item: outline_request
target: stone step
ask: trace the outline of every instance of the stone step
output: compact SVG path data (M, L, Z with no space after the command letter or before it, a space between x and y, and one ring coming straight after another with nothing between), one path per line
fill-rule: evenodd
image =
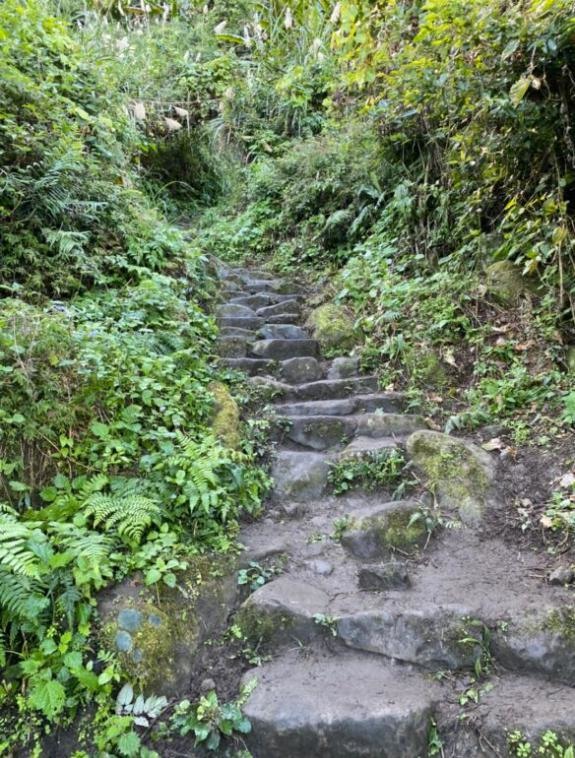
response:
M335 655L320 649L306 657L296 650L244 675L245 683L255 678L258 683L244 707L245 716L252 722L252 731L246 738L246 743L254 758L414 758L427 754L428 736L440 690L438 685L428 681L418 673L394 666L372 657L346 654Z
M384 437L378 438L362 436L358 436L348 444L336 457L338 461L360 458L373 457L383 452L395 449L400 450L404 448L405 444L405 439L398 437L393 438L389 437Z
M223 338L230 337L240 337L245 339L246 341L251 342L255 341L257 338L257 332L253 330L246 329L241 327L225 327L220 330L219 337Z
M254 294L271 291L280 291L284 285L281 279L255 279L247 278L243 280L245 289L249 293Z
M268 324L273 325L297 325L300 320L300 315L298 312L288 311L290 312L280 313L276 315L266 317L265 320Z
M269 319L271 317L276 317L287 313L292 314L299 314L300 307L298 299L293 299L260 308L256 311L256 315L265 319Z
M282 381L292 384L299 384L303 382L308 382L320 379L323 375L322 367L316 358L312 357L300 356L302 357L294 357L283 361L279 364L278 375Z
M325 456L317 453L305 452L299 452L283 450L278 452L273 462L271 474L274 481L272 496L276 501L290 500L299 501L320 497L327 490L328 476L330 466Z
M308 339L309 337L308 333L302 328L294 325L286 324L265 324L258 332L258 336L263 339L288 339L293 340Z
M388 392L353 396L346 398L276 404L274 409L276 414L280 416L343 416L360 413L372 413L378 410L388 413L397 413L402 411L405 403L405 398L401 393Z
M216 344L217 354L222 357L227 358L246 358L248 351L248 341L245 337L239 336L220 336L218 339Z
M256 318L256 312L251 308L244 305L230 304L223 304L216 307L216 316L218 319L231 318Z
M294 293L285 294L274 292L261 292L253 295L244 293L242 294L237 294L229 300L229 304L238 304L247 306L254 309L264 308L264 307L287 302L296 301L302 296Z
M275 370L277 364L273 361L261 359L242 357L230 358L222 358L220 362L225 367L233 370L242 371L250 376L254 376L258 374L269 373Z
M277 416L276 422L281 438L290 440L298 444L318 450L324 450L342 444L356 436L378 439L398 436L406 436L419 429L426 428L424 420L419 416L403 414L378 413L343 416Z
M255 356L276 360L285 360L296 357L317 357L319 353L319 343L311 339L267 339L263 340L259 340L251 346L251 351Z
M249 330L256 330L262 327L264 323L263 319L255 317L222 317L217 319L217 322L220 329L231 328L239 328Z
M378 381L376 376L363 376L361 377L337 380L324 380L306 383L294 388L288 393L286 393L285 400L290 402L316 400L336 399L348 397L355 394L363 394L371 392L377 392L378 388Z

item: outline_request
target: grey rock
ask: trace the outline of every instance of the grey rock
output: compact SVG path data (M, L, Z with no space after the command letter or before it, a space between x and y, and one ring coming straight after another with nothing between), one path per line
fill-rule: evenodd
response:
M139 610L132 608L126 608L119 611L117 622L119 628L131 632L137 631L140 627L143 619L143 615Z
M257 340L251 347L252 353L257 356L277 360L284 360L296 357L316 357L318 353L318 345L316 341L307 339L298 340L290 339Z
M322 374L321 366L315 358L311 357L296 357L282 362L280 368L280 375L283 381L293 384L312 381L320 378Z
M264 339L288 339L293 340L308 339L308 333L300 327L290 324L266 324L259 330L258 335Z
M324 560L316 559L315 560L307 561L306 565L310 570L319 575L324 576L328 576L332 574L334 570L334 566L329 562Z
M252 723L253 729L246 739L248 747L256 758L413 758L426 755L429 726L437 697L436 685L427 681L424 677L376 658L351 654L307 658L291 653L244 675L244 683L256 678L258 682L244 708L245 715Z
M308 513L309 509L308 505L306 503L298 502L290 502L282 504L282 510L285 516L290 519L299 519L304 517Z
M484 450L470 442L441 433L427 430L414 432L406 442L407 454L422 475L433 482L433 487L439 503L443 507L457 510L462 521L469 525L478 525L490 501L490 490L496 475L496 461Z
M251 318L256 317L255 311L251 308L242 305L228 304L217 306L216 313L219 318Z
M241 608L249 613L249 618L268 619L268 623L264 622L267 633L266 642L281 645L289 640L292 644L294 639L305 642L315 639L322 631L313 617L317 614L326 614L330 597L325 592L309 583L292 578L288 575L283 575L261 587L249 596Z
M427 541L428 535L423 519L413 519L417 516L420 506L416 501L405 500L373 505L362 509L355 510L350 515L350 525L341 538L341 545L354 556L364 560L388 559L397 550L406 553L413 552Z
M337 622L338 637L347 645L353 648L372 652L434 670L454 670L472 667L481 650L480 643L461 645L460 641L465 632L463 619L470 616L469 609L458 607L420 604L413 608L408 605L388 603L385 607L343 616Z
M207 678L201 681L200 687L200 691L203 695L216 690L216 686L215 681L211 678Z
M233 297L229 302L229 304L240 305L246 306L252 309L256 309L264 307L271 303L271 299L269 295L259 293L261 294L249 295L245 295Z
M318 497L326 490L329 466L324 456L316 453L287 451L281 451L274 462L272 468L272 475L274 482L273 495L276 500L307 500Z
M341 416L379 411L391 414L396 413L402 409L403 397L400 393L372 393L374 394L359 395L341 398L287 403L276 405L276 414L282 416Z
M248 341L255 341L256 337L256 332L252 330L245 329L240 327L225 327L220 330L220 337L241 337Z
M289 418L280 419L280 425L283 420L288 422L285 429L282 423L281 428L283 436L300 445L317 450L324 450L342 443L348 437L353 435L355 426L351 418L334 416L316 417L297 416Z
M364 457L369 457L386 450L390 450L394 449L398 450L402 447L396 438L374 438L358 436L337 455L338 460L346 460Z
M293 388L291 393L286 398L287 401L293 402L297 401L320 400L343 398L356 394L371 392L376 392L378 388L378 381L376 377L372 376L360 377L341 380L333 380L311 381L300 386Z
M244 358L247 354L247 341L244 337L236 336L222 336L218 339L217 346L217 352L219 356L229 358Z
M327 374L327 378L336 380L341 379L345 379L357 375L359 368L359 358L355 357L337 357L332 362Z
M293 325L298 323L300 317L298 313L290 311L280 313L274 316L268 316L265 320L271 325Z
M278 279L245 279L244 282L246 289L252 293L256 293L281 290L282 282Z
M561 566L552 571L549 576L549 583L555 585L564 585L569 584L573 582L575 578L575 572L572 567Z
M360 589L370 591L383 591L393 589L405 589L409 588L411 584L406 565L398 561L392 561L376 566L372 566L360 569L358 573L358 584Z
M257 316L265 319L287 313L294 314L298 314L300 306L298 300L294 299L295 300L289 300L261 308L256 311Z
M255 330L260 328L264 323L263 319L254 316L252 317L221 317L217 319L218 326L222 329L227 328L239 328L249 330Z
M398 435L407 435L419 429L426 429L426 424L423 418L419 416L406 414L382 413L366 413L357 416L357 423L356 432L358 435L377 438Z
M222 358L221 363L228 368L244 372L251 376L260 373L265 373L273 370L275 366L275 362L264 359L246 358Z
M131 635L126 631L118 631L115 638L115 643L116 647L119 652L129 653L133 647L133 640Z

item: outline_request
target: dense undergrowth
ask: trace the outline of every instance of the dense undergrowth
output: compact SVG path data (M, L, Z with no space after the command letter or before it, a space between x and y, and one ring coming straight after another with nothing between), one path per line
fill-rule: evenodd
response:
M1 754L71 720L90 702L98 705L96 745L101 754L145 754L130 718L113 715L113 698L126 673L93 634L97 591L139 570L145 582L173 585L191 553L231 549L241 512L256 513L267 482L248 439L232 450L212 433L213 381L222 379L211 358L215 325L206 313L214 293L212 255L231 261L264 262L285 273L305 269L324 286L323 295L351 308L364 338L358 349L365 367L378 372L384 386L407 388L442 428L463 429L500 421L515 443L547 444L575 424L574 351L575 274L573 264L575 29L572 7L567 0L380 2L322 0L175 2L132 8L120 0L5 0L0 6L0 608ZM173 224L186 220L186 234Z

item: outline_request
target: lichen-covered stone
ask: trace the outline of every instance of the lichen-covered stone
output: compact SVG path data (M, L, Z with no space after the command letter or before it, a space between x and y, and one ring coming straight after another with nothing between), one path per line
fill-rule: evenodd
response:
M511 305L517 302L523 293L536 290L534 283L523 276L518 266L510 261L505 260L496 262L488 266L485 270L485 282L488 294L490 294L501 303L505 305Z
M240 446L241 440L240 415L239 409L236 402L225 385L219 382L215 382L210 385L210 389L215 401L211 424L214 434L228 447L236 449Z
M354 319L348 309L343 306L332 303L327 303L313 310L307 319L307 325L313 330L313 336L320 344L323 351L327 353L348 351L361 342L361 336L354 326Z
M477 524L482 517L490 496L490 489L495 477L496 464L489 454L472 443L437 432L424 430L416 432L409 437L406 444L408 456L425 478L428 488L433 491L437 498L440 506L456 510L464 523Z
M172 589L160 584L155 588L148 588L133 578L102 592L98 600L98 611L100 619L99 637L101 644L117 653L126 679L141 686L146 692L169 697L180 697L187 692L194 657L203 641L224 625L238 598L238 588L235 576L235 562L230 559L205 557L196 559L186 572L180 573L178 588Z
M341 544L355 557L367 560L387 558L397 550L409 552L426 542L427 532L424 519L419 517L418 504L411 501L399 501L373 506L357 511L350 515L350 525L341 538Z

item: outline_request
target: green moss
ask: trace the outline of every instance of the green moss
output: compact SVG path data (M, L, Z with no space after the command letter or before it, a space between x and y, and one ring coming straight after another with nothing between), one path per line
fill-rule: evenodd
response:
M413 382L419 385L423 385L429 387L441 388L446 386L449 382L445 368L435 351L427 346L418 345L410 348L405 353L403 357L403 363Z
M544 630L552 632L559 635L571 644L575 645L575 609L567 608L563 608L554 610L548 614L544 624Z
M225 385L219 382L211 383L209 388L215 400L215 405L211 424L215 435L227 446L233 449L238 449L241 443L240 415L238 406L236 402Z
M393 549L407 549L424 543L427 537L427 532L424 521L420 518L413 520L414 512L407 510L397 510L388 514L385 519L384 523L379 526L379 537L382 543L386 548Z
M243 606L236 615L235 620L235 624L240 628L243 638L252 645L269 642L277 636L290 628L293 624L293 619L279 612L263 612L259 609L248 604Z
M511 305L517 302L522 294L536 289L534 283L522 276L520 269L510 261L499 261L488 266L485 271L485 276L487 291L497 300L504 305Z
M482 514L487 494L493 474L493 465L487 453L473 445L437 432L422 431L412 434L407 443L408 453L416 465L425 475L429 489L435 493L443 505L457 509L463 521L476 521Z
M360 335L354 326L353 316L347 308L333 303L327 303L313 310L308 319L307 323L313 330L313 338L318 340L324 352L332 355L338 352L347 352L360 343L361 339Z

